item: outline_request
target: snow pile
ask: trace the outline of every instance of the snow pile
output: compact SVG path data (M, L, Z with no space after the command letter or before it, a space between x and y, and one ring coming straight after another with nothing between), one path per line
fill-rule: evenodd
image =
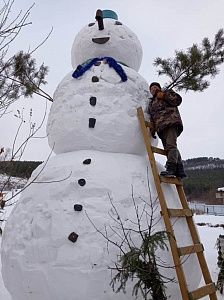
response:
M1 214L1 219L3 219L7 220L14 206L13 203L16 203L19 199L20 195L19 192L18 194L19 190L13 190L9 192L6 192L5 190L4 195L5 193L4 200L6 200L11 199L9 204L13 204L9 206L7 205L6 205L3 211L3 214ZM2 278L2 273L0 272L0 299L3 300L11 300L11 297L9 293L5 287ZM4 230L3 231L4 233L5 222L2 222L0 227ZM0 236L0 255L1 253L1 240L2 238L0 234ZM1 271L1 254L0 256L0 269Z
M198 229L201 239L201 241L204 246L205 251L205 255L209 268L213 281L214 282L216 282L218 277L219 269L217 266L217 257L218 255L216 247L216 242L219 235L224 233L223 229L221 228L207 227L203 227L199 226ZM200 215L195 215L194 218L196 223L209 223L214 225L219 223L223 223L223 217L216 216ZM1 277L1 272L0 274L0 299L3 300L11 300L11 298L5 287ZM223 300L224 299L224 295L222 295L218 292L217 291L217 296L219 300ZM204 297L203 300L209 300L209 297ZM1 260L0 262L0 269L1 267ZM201 285L203 285L203 282L201 282ZM0 243L1 241L1 236L0 238Z

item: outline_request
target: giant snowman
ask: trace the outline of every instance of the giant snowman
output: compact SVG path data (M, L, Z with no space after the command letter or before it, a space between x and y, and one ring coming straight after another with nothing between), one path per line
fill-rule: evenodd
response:
M97 21L87 25L77 35L74 42L71 55L74 71L65 76L55 91L47 127L49 143L56 155L38 167L34 172L18 203L7 221L2 242L2 270L5 285L14 300L127 300L136 299L131 293L136 280L128 282L125 292L115 293L109 284L114 275L112 269L119 258L120 252L119 245L128 251L129 247L140 245L141 239L137 231L139 218L142 230L146 230L151 214L153 222L153 231L164 230L164 225L159 212L157 196L136 113L137 107L141 106L146 111L149 98L147 81L138 74L142 56L142 49L137 36L117 19L117 15L112 10L97 11ZM183 266L190 291L196 288L200 280L199 268L195 256L183 257ZM161 274L170 278L176 277L169 250L157 250L157 257ZM173 219L174 229L179 247L192 244L185 220ZM171 185L163 184L163 189L169 208L181 208L176 192ZM181 300L178 284L175 280L166 285L166 292L168 299ZM124 232L121 223L128 234L130 245L124 243ZM138 300L144 299L139 292Z

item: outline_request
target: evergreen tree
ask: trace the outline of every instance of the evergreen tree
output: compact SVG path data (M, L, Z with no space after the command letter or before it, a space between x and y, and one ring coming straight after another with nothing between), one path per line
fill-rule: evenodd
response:
M3 59L0 59L0 70L1 68L0 77L0 97L3 98L7 97L8 102L12 102L22 96L25 97L31 97L35 93L40 93L40 86L46 84L45 76L46 76L48 72L48 68L43 64L39 67L36 66L36 60L30 55L32 54L21 51L11 57L7 62Z
M130 247L129 251L125 252L120 255L118 263L116 263L116 268L117 274L112 278L111 285L116 292L120 292L122 289L125 293L126 284L128 280L136 278L137 282L134 286L132 294L137 297L139 292L140 291L144 299L165 300L167 299L165 292L164 278L159 272L155 253L158 248L165 250L168 250L166 243L167 237L167 233L163 231L161 232L157 232L153 234L150 232L145 233L139 232L142 237L142 245L138 248L134 247ZM119 284L116 290L115 288L115 284Z
M218 66L222 64L224 60L224 34L223 29L220 29L215 36L214 41L211 43L207 37L202 40L202 45L192 44L194 45L186 50L188 51L175 51L175 57L166 59L159 58L159 57L155 59L154 64L157 68L159 66L158 75L164 75L169 78L169 82L164 85L166 89L170 88L174 88L179 91L182 90L202 91L206 89L210 84L207 78L210 76L212 78L216 76L219 71Z

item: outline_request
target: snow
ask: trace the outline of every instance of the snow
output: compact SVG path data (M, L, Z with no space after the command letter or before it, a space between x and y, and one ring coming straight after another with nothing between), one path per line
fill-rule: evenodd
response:
M118 74L103 61L99 66L94 66L78 79L74 79L71 72L62 80L54 94L54 101L49 115L47 129L49 144L55 153L61 153L85 149L98 150L108 152L128 153L133 154L144 154L145 148L141 134L136 112L137 107L142 106L145 111L150 95L146 80L133 70L124 66L123 68L128 77L128 81L122 82ZM89 128L89 118L96 118L96 123L94 128ZM90 97L96 97L96 106L90 105ZM99 77L99 82L92 82L93 75Z
M107 56L112 57L118 61L137 71L139 70L142 59L142 48L137 36L126 26L124 24L120 25L116 25L116 20L104 19L104 30L99 31L97 22L96 24L90 27L88 25L83 28L77 35L74 42L72 49L71 55L72 61L72 65L74 69L79 65L82 64L88 60L97 57L103 57ZM109 37L109 41L104 44L99 44L91 42L93 38L101 38L104 37Z
M3 282L1 274L0 275L0 299L3 300L11 300L11 296L10 295L6 289ZM1 259L0 261L0 267L1 265ZM1 238L0 240L1 242Z
M211 227L207 225L203 226L198 226L199 233L202 243L204 246L205 252L205 256L211 275L213 282L217 283L218 272L219 274L219 269L217 265L217 260L218 252L216 248L216 241L220 234L224 234L223 228L221 227ZM193 218L195 218L195 223L206 223L213 225L220 224L224 224L224 221L222 216L207 215L197 215ZM224 295L221 295L218 291L217 293L218 299L223 300L224 299ZM208 297L204 297L203 300L207 300L210 298ZM203 285L203 282L200 284Z
M10 190L18 188L18 189L23 187L26 184L27 180L22 178L10 176L5 174L0 174L0 189L3 190L9 191Z
M216 242L219 235L220 234L224 234L223 230L224 229L220 227L216 228L207 226L198 226L198 229L201 240L204 246L205 252L204 252L213 281L216 283L219 270L217 266L217 255L218 255L216 247ZM219 216L205 215L194 215L195 223L209 223L213 225L220 224L224 224L223 217ZM3 300L11 300L11 298L8 292L4 286L4 284L2 280L1 273L0 274L0 299ZM218 291L217 294L219 300L223 300L224 299L224 295L221 295ZM209 300L209 297L204 297L203 300ZM203 283L200 284L203 285ZM1 237L0 240L1 242ZM0 263L1 265L1 260Z
M15 203L14 204L19 200L20 194L18 194L18 191L20 190L13 190L11 191L5 191L4 194L5 194L4 199L5 200L11 199L9 205ZM0 272L0 299L3 300L11 300L11 297L9 293L5 287L4 284L2 277L2 273ZM12 205L8 206L8 204L6 204L3 215L1 215L1 218L7 219L9 216L14 206L15 205ZM1 246L2 238L0 235L0 255L1 253ZM5 223L3 223L2 225L1 223L1 229L2 227L4 232ZM1 254L0 256L0 269L1 271ZM2 175L1 178L5 179L4 175L3 177ZM13 199L10 198L12 198L13 195Z
M133 186L134 198L141 212L144 208L150 215L151 209L149 205L145 207L145 203L150 197L148 183L153 201L157 196L151 171L147 174L148 159L143 156L136 155L86 150L55 155L49 160L44 169L42 164L34 172L30 181L43 169L36 182L30 185L23 193L18 204L13 211L4 230L2 251L3 273L5 282L15 300L25 300L25 295L29 294L29 300L40 299L47 300L52 299L59 300L75 294L79 300L89 300L88 291L91 291L91 299L95 300L116 299L130 299L132 288L128 288L126 294L116 294L108 287L111 277L108 265L112 266L119 252L117 248L112 246L108 247L106 240L98 233L91 223L90 219L101 232L106 228L110 237L119 243L119 238L110 228L117 228L116 219L110 217L113 211L110 199L112 199L124 223L126 228L132 228L136 215L132 198L132 188ZM183 265L191 289L195 289L200 281L199 267L193 254ZM174 220L174 229L179 246L186 246L192 243L185 219ZM176 191L172 186L163 183L163 188L169 207L179 208L180 204ZM155 230L159 231L165 229L158 209L154 213ZM179 300L179 290L174 282L169 287L169 292L172 296L172 300ZM169 265L173 265L169 252L161 250L158 254ZM79 236L77 242L73 244L68 239L70 232L76 232ZM176 276L173 270L163 268L161 272L169 277ZM137 246L140 242L140 234L132 233L132 239ZM83 204L83 211L79 212L74 211L74 204ZM142 227L147 226L147 215L142 218ZM57 283L66 281L66 288L62 289ZM85 179L86 183L83 187L78 183L80 179ZM90 157L91 162L88 166L82 162ZM78 288L88 286L88 290ZM194 272L194 278L190 275Z

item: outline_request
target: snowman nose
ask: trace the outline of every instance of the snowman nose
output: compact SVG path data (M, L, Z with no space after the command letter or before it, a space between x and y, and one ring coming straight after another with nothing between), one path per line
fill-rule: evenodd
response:
M95 20L96 19L98 23L98 26L99 30L103 30L104 28L103 19L103 15L102 10L98 9L96 12Z

